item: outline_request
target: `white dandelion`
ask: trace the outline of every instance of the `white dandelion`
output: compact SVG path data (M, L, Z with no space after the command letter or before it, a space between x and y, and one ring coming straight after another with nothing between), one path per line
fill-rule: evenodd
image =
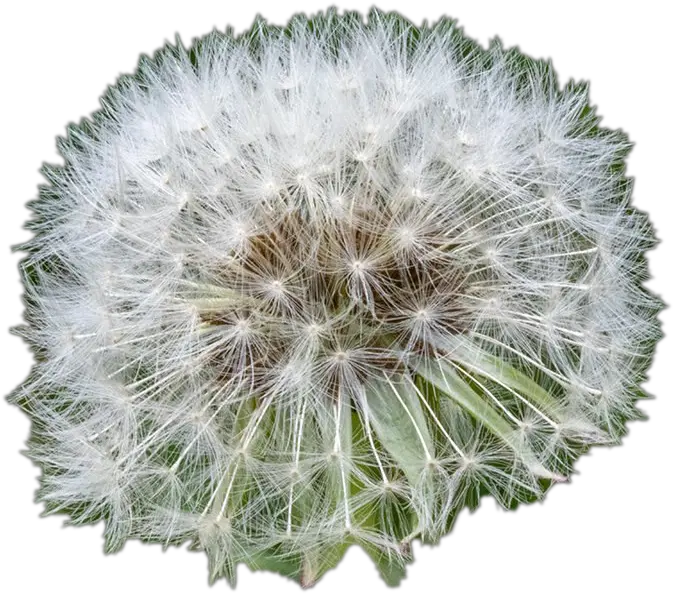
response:
M36 363L28 379L10 396L34 421L28 452L43 470L39 497L48 512L66 512L74 523L105 522L106 550L116 550L132 537L169 546L186 542L208 554L211 578L234 581L236 564L273 569L311 586L355 543L366 549L391 585L400 580L415 538L432 544L449 531L458 511L491 494L505 508L540 498L554 482L568 480L575 459L591 445L618 443L644 394L640 387L660 333L656 317L662 303L642 287L648 269L643 254L656 242L646 216L630 206L631 182L623 174L629 143L622 133L600 128L584 84L558 85L550 65L492 43L486 50L464 37L451 19L417 27L397 15L372 10L367 19L331 10L310 19L298 15L283 29L258 21L240 38L214 32L187 49L179 43L164 48L109 90L92 120L73 127L59 145L66 165L44 169L48 182L32 205L34 237L21 247L27 324L16 329L34 348Z

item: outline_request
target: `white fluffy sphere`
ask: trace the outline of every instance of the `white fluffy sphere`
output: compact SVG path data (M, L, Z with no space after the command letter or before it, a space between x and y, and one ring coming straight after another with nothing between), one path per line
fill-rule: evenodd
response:
M368 550L390 584L399 580L415 537L432 543L449 530L457 511L490 493L506 508L541 497L550 485L571 475L573 461L593 443L616 443L633 417L659 329L656 316L662 304L642 287L647 271L643 253L655 243L646 216L632 208L623 162L630 146L623 133L600 129L583 84L559 89L550 66L493 43L486 51L464 37L451 20L418 28L398 16L372 11L366 25L358 15L329 12L311 19L297 17L283 30L258 21L243 37L212 33L189 49L167 46L108 91L92 121L72 127L59 146L66 165L45 170L49 183L32 206L34 238L24 245L27 324L18 330L36 350L35 369L12 397L35 421L29 451L44 471L39 496L49 511L68 513L76 524L105 520L107 550L116 550L130 537L170 545L188 541L209 554L212 578L234 579L237 562L274 569L312 585L354 542Z

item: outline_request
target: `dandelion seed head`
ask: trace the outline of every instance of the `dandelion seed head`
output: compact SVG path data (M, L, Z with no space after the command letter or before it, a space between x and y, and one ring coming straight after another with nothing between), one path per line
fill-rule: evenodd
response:
M357 543L396 566L404 566L412 539L436 542L448 529L458 510L487 492L505 507L542 496L551 484L569 477L574 460L592 443L616 443L637 413L640 386L659 334L660 301L641 286L648 273L642 256L655 242L647 217L630 206L631 185L619 171L630 144L621 133L599 128L583 85L558 86L550 66L494 44L485 50L465 38L451 19L418 28L400 17L373 11L367 20L330 11L311 20L297 16L286 30L258 20L246 36L212 33L188 49L179 44L165 48L110 90L94 122L75 127L60 144L66 165L48 170L49 186L36 203L23 267L27 325L17 330L36 351L36 367L12 397L36 422L29 452L43 470L42 500L50 511L68 511L80 523L105 520L107 548L117 550L128 537L170 544L189 542L209 556L211 577L235 580L236 563L279 563L306 585L320 578L346 543Z

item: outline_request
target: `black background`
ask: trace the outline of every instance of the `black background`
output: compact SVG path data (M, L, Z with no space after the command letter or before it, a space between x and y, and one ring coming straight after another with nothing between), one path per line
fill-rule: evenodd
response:
M664 484L667 468L658 455L659 398L641 405L650 421L635 423L622 448L596 450L577 465L578 475L569 486L556 487L544 503L507 514L487 500L477 514L463 517L438 550L418 548L402 592L470 590L479 592L491 586L522 591L569 590L620 585L650 592L660 565L657 540L666 540L660 513L669 506ZM5 217L10 245L23 241L24 204L40 181L39 165L56 159L55 138L64 133L66 124L99 107L96 100L117 75L134 71L138 54L174 41L177 32L183 40L211 30L217 25L189 23L180 15L198 12L199 3L191 3L182 12L165 7L141 19L140 6L112 17L108 7L91 5L91 12L40 14L22 33L11 54L17 71L14 85L17 118L22 122L20 157L29 159L33 183L11 197L11 216ZM0 508L2 547L0 589L7 591L94 591L101 589L123 592L227 592L225 584L208 587L206 560L202 555L131 544L117 558L102 557L99 528L63 528L57 519L39 519L40 508L32 503L37 474L18 452L23 442L26 423L16 410L3 404L0 435L11 444L2 448L2 497L6 500ZM594 13L561 3L554 8L508 7L508 14L472 4L469 11L455 4L445 9L398 9L410 17L453 16L471 34L484 43L494 36L539 58L551 58L564 79L590 80L592 102L597 105L607 125L628 130L634 143L629 174L640 177L640 128L653 82L646 79L646 51L638 13ZM353 588L367 592L386 591L363 554L354 549L343 565L313 591L342 592ZM653 192L641 198L637 182L634 203L649 212L663 242L653 254L651 289L670 300L670 290L662 275L666 245L663 212ZM243 31L258 10L273 22L283 25L292 11L313 9L251 9L234 13L219 2L219 22ZM238 591L296 592L295 584L240 568ZM31 362L25 347L10 337L5 361L8 389L22 380ZM5 290L10 299L9 326L20 316L19 288L15 288L15 260L9 256L10 271ZM663 397L662 370L665 360L663 344L658 352L648 391ZM661 316L668 329L667 312Z

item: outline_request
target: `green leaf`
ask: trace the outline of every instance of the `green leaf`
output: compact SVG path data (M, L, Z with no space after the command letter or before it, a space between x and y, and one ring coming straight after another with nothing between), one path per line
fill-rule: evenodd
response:
M517 435L509 423L479 394L465 381L458 374L452 366L445 361L424 359L416 362L415 367L417 372L426 380L461 406L495 435L502 440L533 473L543 478L560 480L565 478L546 469L533 452Z
M258 570L275 572L298 581L301 573L301 562L298 554L290 555L285 554L272 550L267 550L252 555L245 561L252 571Z
M376 380L369 383L366 392L365 412L380 442L404 472L411 484L416 484L427 461L434 458L434 448L432 440L421 405L415 392L411 389L410 384L399 377L395 377L385 380Z
M469 368L471 373L485 377L513 392L521 399L526 400L529 404L533 404L546 413L553 416L558 420L559 408L558 402L536 382L507 363L474 345L463 341L451 349L451 358L465 367Z
M398 586L402 580L406 575L406 564L412 560L411 554L405 558L398 557L384 551L370 543L362 542L361 546L373 561L381 577L386 584L391 587Z
M416 370L421 376L455 401L497 435L501 437L504 441L508 441L513 428L498 413L498 412L465 382L450 365L442 361L432 360L434 361L425 360L416 365Z
M313 586L328 571L336 567L343 557L346 551L353 542L340 542L332 544L327 544L310 549L302 555L300 575L300 583L304 588Z

